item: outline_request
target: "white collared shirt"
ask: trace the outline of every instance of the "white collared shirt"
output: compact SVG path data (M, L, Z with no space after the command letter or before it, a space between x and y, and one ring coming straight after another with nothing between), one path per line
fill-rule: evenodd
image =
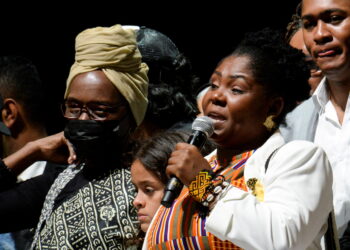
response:
M334 209L338 232L340 238L347 226L347 222L350 221L350 140L350 102L348 97L343 123L341 125L338 119L335 108L329 98L328 91L327 93L326 79L324 78L316 90L312 97L315 104L318 109L318 123L315 135L315 143L324 149L330 161L333 172L333 199Z
M46 165L46 161L37 161L27 168L19 175L17 177L17 182L22 182L32 178L43 174Z

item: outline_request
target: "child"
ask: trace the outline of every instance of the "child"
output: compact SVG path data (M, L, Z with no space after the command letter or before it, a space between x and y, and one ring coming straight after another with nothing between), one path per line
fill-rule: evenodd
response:
M142 232L146 232L152 219L158 208L163 197L164 192L164 188L168 180L165 172L169 157L177 143L186 141L190 135L189 132L181 131L169 131L158 134L146 140L136 150L131 168L132 181L138 191L133 203L138 211L138 219L140 222Z

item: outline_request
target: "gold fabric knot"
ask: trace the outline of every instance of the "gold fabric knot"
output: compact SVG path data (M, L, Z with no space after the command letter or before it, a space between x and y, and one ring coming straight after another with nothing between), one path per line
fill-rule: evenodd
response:
M208 170L203 170L199 172L195 179L190 184L188 188L189 188L189 193L195 200L199 202L203 202L205 200L207 192L207 188L212 184L212 177Z

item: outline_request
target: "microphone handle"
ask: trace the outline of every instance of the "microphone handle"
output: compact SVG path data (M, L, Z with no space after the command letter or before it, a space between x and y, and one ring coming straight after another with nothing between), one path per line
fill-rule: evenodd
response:
M163 199L162 198L161 204L167 208L171 207L171 206L173 202L179 195L183 187L183 185L179 179L175 176L172 176L167 183L166 187L165 187ZM196 130L194 130L187 142L188 144L195 145L198 149L202 148L207 138L206 134L200 131Z
M193 132L187 141L187 143L195 146L200 150L203 146L205 143L207 139L207 135L203 132L198 130L193 130Z
M161 204L167 208L171 207L172 204L175 199L177 198L181 191L183 187L183 183L175 176L172 176L167 183L166 187L165 187L163 199L162 198Z

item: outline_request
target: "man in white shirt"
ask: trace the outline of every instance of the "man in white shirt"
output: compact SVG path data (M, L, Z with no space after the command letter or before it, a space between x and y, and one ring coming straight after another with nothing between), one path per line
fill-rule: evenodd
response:
M350 171L350 102L348 101L350 88L350 0L302 0L302 27L305 44L312 57L325 75L312 97L303 103L292 112L287 118L287 125L281 128L281 131L286 140L301 139L310 140L323 147L326 152L332 166L334 179L333 190L334 195L333 202L339 238L343 235L345 229L350 218L350 182L348 179Z

